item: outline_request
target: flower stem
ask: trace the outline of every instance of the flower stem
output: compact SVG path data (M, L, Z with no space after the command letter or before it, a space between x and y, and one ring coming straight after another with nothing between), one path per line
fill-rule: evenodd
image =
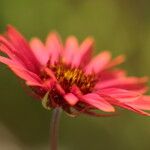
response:
M51 129L50 138L50 142L51 146L50 144L50 150L58 150L58 133L59 123L61 111L61 108L57 107L59 108L55 108L53 111L51 123Z

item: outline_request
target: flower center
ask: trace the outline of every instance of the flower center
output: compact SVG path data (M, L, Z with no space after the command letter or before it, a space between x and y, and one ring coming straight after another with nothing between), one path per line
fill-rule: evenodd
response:
M61 87L65 92L66 93L70 93L72 89L73 86L77 86L83 94L85 94L91 92L92 92L93 87L95 86L96 80L94 73L89 75L85 74L83 70L79 68L73 68L67 65L62 64L64 63L58 63L60 64L56 64L53 66L47 66L47 71L42 72L41 77L44 81L49 80L50 77L57 81ZM39 94L43 97L45 97L45 94L48 96L42 100L42 102L43 106L47 109L54 108L60 106L64 109L64 110L69 111L68 108L70 107L68 103L64 99L62 94L60 94L60 90L59 92L55 86L49 91L48 95L44 91L33 89L39 96ZM49 72L48 70L49 67Z
M69 66L64 65L60 64L58 64L53 67L51 67L52 71L53 71L59 83L66 92L69 92L70 91L72 86L75 85L79 88L80 88L80 89L84 94L92 91L93 86L94 88L95 82L95 78L94 74L88 75L85 74L81 69L77 68L72 68Z

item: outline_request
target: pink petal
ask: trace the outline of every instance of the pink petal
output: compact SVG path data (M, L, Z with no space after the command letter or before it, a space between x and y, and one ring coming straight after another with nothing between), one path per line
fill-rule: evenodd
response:
M106 65L108 64L111 59L111 55L110 52L106 51L105 51L101 53L91 60L91 62L86 66L85 71L87 74L90 74L94 72L96 74L100 72L105 69Z
M92 38L88 38L84 40L79 49L79 51L77 51L72 61L72 66L73 66L77 67L82 66L86 64L90 61L92 53L93 48L93 44L94 40Z
M59 83L55 83L57 84L55 85L57 90L61 95L65 95L66 94L64 89L63 89Z
M122 89L131 90L143 93L144 92L148 89L146 88L145 84L148 80L148 78L146 77L141 78L131 77L122 77L124 78L119 78L111 80L101 81L100 81L95 85L95 89L113 88L118 88Z
M37 75L29 71L22 67L19 66L21 65L19 65L13 61L7 58L0 56L0 62L1 62L9 66L12 71L18 76L23 79L27 81L27 82L31 82L35 84L39 84L37 85L41 84L42 81L41 80Z
M64 60L63 61L68 64L72 64L71 63L75 54L78 50L79 49L78 45L78 42L76 38L77 37L71 36L68 38L67 37L65 48L64 55L63 53Z
M150 96L142 96L142 97L134 101L126 103L129 105L136 108L144 110L150 110Z
M1 62L9 66L12 65L16 65L16 66L24 68L24 67L21 66L21 65L14 61L8 58L1 56L0 57L0 62Z
M19 32L13 27L9 25L7 28L7 32L6 35L8 40L13 46L16 50L16 51L20 51L19 52L22 56L24 60L24 63L29 67L27 68L34 72L38 72L39 74L40 66L40 65L38 61L32 52L32 51L29 46L27 42Z
M82 112L84 113L91 116L100 117L108 117L117 116L117 114L113 112L113 113L104 114L106 113L102 114L104 113L98 113L94 111L86 110Z
M114 112L115 110L111 104L109 103L104 99L97 94L95 93L91 93L89 94L83 95L81 100L86 103L99 109L103 111L110 112Z
M136 113L146 116L150 116L150 114L146 112L143 111L137 107L129 103L132 103L130 102L121 102L116 99L113 98L108 96L103 95L104 98L112 104L112 105L121 107L125 109L127 109Z
M50 33L47 38L46 43L46 47L49 53L51 59L51 63L52 65L56 62L58 62L59 58L62 54L62 44L59 37L57 33Z
M18 65L13 61L7 58L0 56L0 62L1 62L9 66L12 71L13 69L13 72L21 78L27 81L33 82L39 84L40 84L41 80L37 75L23 68Z
M125 56L123 55L121 55L117 57L108 64L106 68L108 69L120 64L124 62L125 60Z
M26 84L29 86L34 86L43 87L43 84L41 84L37 82L30 81L26 81Z
M23 58L14 48L4 37L0 36L0 51L1 51L9 57L14 61L21 65L21 66L26 68L26 65L24 63Z
M97 82L94 88L94 89L98 90L107 88L111 88L115 85L117 84L115 83L120 84L117 82L121 80L119 79L112 79L114 80L109 80L103 81L99 80L101 81ZM113 87L116 88L116 87L117 86Z
M40 84L42 83L41 79L35 74L29 71L13 65L11 65L9 66L12 71L18 76L23 79L29 82Z
M37 82L27 81L26 80L26 84L33 87L34 86L41 87L46 90L49 91L51 90L49 89L52 89L54 87L55 83L53 80L49 79L47 80L46 80L41 84Z
M49 68L44 68L44 70L47 74L47 75L53 79L53 80L57 82L57 79L53 71Z
M44 71L46 72L49 77L51 77L51 78L55 83L56 88L58 92L62 95L66 94L65 93L65 91L58 82L56 77L55 76L55 75L51 69L47 68L45 68Z
M120 102L128 102L136 100L140 98L141 96L141 94L137 92L127 90L115 88L109 88L107 89L103 89L98 92L100 95L105 95L113 98L114 99L118 100Z
M107 70L101 72L98 76L101 82L109 80L117 79L118 78L122 78L126 77L126 71L124 70L118 69L114 69L116 70L111 70L107 71L109 70L105 71Z
M78 86L74 85L73 85L70 90L70 91L79 97L81 97L83 95L82 92Z
M139 114L142 115L146 116L150 116L150 114L139 109L138 108L131 105L125 104L127 103L118 103L115 105L129 110Z
M45 66L49 59L49 55L47 50L44 46L42 42L37 38L33 38L30 42L30 45L32 50L34 54L41 64Z
M64 99L72 106L74 106L79 100L75 95L71 93L66 93L68 94L64 95Z
M12 50L12 47L6 39L2 36L0 36L0 50L4 53L8 55L11 59L13 59L15 55L15 51Z

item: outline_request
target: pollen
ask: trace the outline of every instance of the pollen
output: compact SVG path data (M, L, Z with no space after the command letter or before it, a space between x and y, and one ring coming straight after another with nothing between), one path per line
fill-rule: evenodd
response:
M55 75L57 79L57 80L62 87L67 92L69 92L72 86L75 85L79 87L81 91L81 92L85 94L86 93L91 92L94 86L96 81L95 82L95 78L94 74L88 75L86 75L82 69L78 68L72 68L69 66L62 64L59 64L55 65L55 66L51 68Z

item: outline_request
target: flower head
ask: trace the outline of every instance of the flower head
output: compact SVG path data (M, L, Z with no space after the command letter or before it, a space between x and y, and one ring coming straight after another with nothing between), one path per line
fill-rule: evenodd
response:
M119 56L114 59L112 59L109 51L103 51L93 58L92 59L93 43L93 39L90 37L86 38L79 46L77 39L73 36L68 37L64 45L62 43L57 33L50 33L47 38L44 44L37 38L33 38L29 43L11 26L8 26L6 34L0 36L0 50L9 57L0 56L0 62L5 64L19 77L25 81L25 82L38 97L42 102L43 106L48 109L53 108L60 107L68 113L74 115L81 112L92 115L102 116L93 110L100 110L106 112L115 112L115 105L143 115L150 115L150 114L142 110L150 110L150 96L144 95L147 90L147 86L144 84L147 82L147 78L127 77L125 70L117 69L116 66L124 61L124 56Z

